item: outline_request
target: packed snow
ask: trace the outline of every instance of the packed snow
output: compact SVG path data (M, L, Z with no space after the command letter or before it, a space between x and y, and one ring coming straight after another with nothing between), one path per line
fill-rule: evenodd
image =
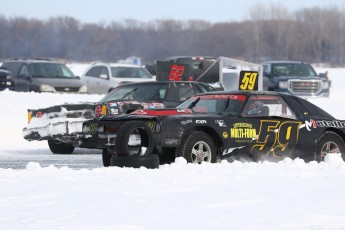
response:
M345 229L345 164L339 154L331 154L321 163L312 162L306 163L300 159L286 159L278 163L242 163L238 162L230 163L224 161L218 164L205 163L200 165L187 164L183 158L179 158L172 165L164 165L157 169L139 169L114 167L87 169L75 169L53 165L45 167L34 161L28 163L25 169L9 169L0 168L0 229L122 229L133 230L148 229ZM2 130L0 136L0 156L5 157L17 151L46 151L47 156L52 155L45 141L28 142L22 138L22 129L27 123L27 108L41 108L58 104L91 101L98 101L102 95L67 95L43 93L21 93L5 90L0 93L0 126ZM309 99L314 103L327 111L338 119L345 119L344 102L345 69L317 68L318 73L327 71L332 82L330 98ZM80 71L81 66L71 65L72 71Z

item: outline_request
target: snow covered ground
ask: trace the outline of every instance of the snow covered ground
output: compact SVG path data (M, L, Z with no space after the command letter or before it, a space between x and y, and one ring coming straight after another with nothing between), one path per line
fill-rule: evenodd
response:
M338 155L331 155L322 163L313 162L306 164L301 159L293 160L287 159L279 163L229 163L193 165L187 163L182 159L178 159L176 163L162 166L156 170L123 168L114 167L76 170L71 168L54 166L44 167L35 162L30 162L25 169L0 169L0 229L122 229L135 230L146 229L345 229L345 164ZM66 102L99 101L101 95L69 95L4 92L0 93L0 155L5 156L16 150L21 151L46 150L50 154L46 142L27 142L22 137L21 129L25 126L27 121L26 112L27 108L37 108ZM331 96L327 99L312 99L311 101L326 110L337 118L345 120L344 102L345 69L317 68L318 72L328 71L332 81ZM73 71L80 73L80 66L72 66Z

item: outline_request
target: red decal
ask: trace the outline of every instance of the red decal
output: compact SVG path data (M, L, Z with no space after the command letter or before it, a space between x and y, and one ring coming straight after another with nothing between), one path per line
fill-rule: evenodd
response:
M37 118L41 118L44 114L43 112L37 112L36 115Z
M95 111L96 117L98 117L102 116L102 107L100 106L96 106Z

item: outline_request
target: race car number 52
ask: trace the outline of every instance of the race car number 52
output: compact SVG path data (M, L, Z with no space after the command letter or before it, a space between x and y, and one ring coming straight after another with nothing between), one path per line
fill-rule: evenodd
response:
M256 71L242 71L240 72L239 85L239 90L258 90L258 72Z

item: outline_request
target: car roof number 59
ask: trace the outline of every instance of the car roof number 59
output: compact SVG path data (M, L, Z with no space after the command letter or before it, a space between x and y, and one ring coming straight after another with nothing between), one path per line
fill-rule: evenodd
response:
M242 71L240 72L239 85L239 90L258 90L258 79L259 73L256 71Z

